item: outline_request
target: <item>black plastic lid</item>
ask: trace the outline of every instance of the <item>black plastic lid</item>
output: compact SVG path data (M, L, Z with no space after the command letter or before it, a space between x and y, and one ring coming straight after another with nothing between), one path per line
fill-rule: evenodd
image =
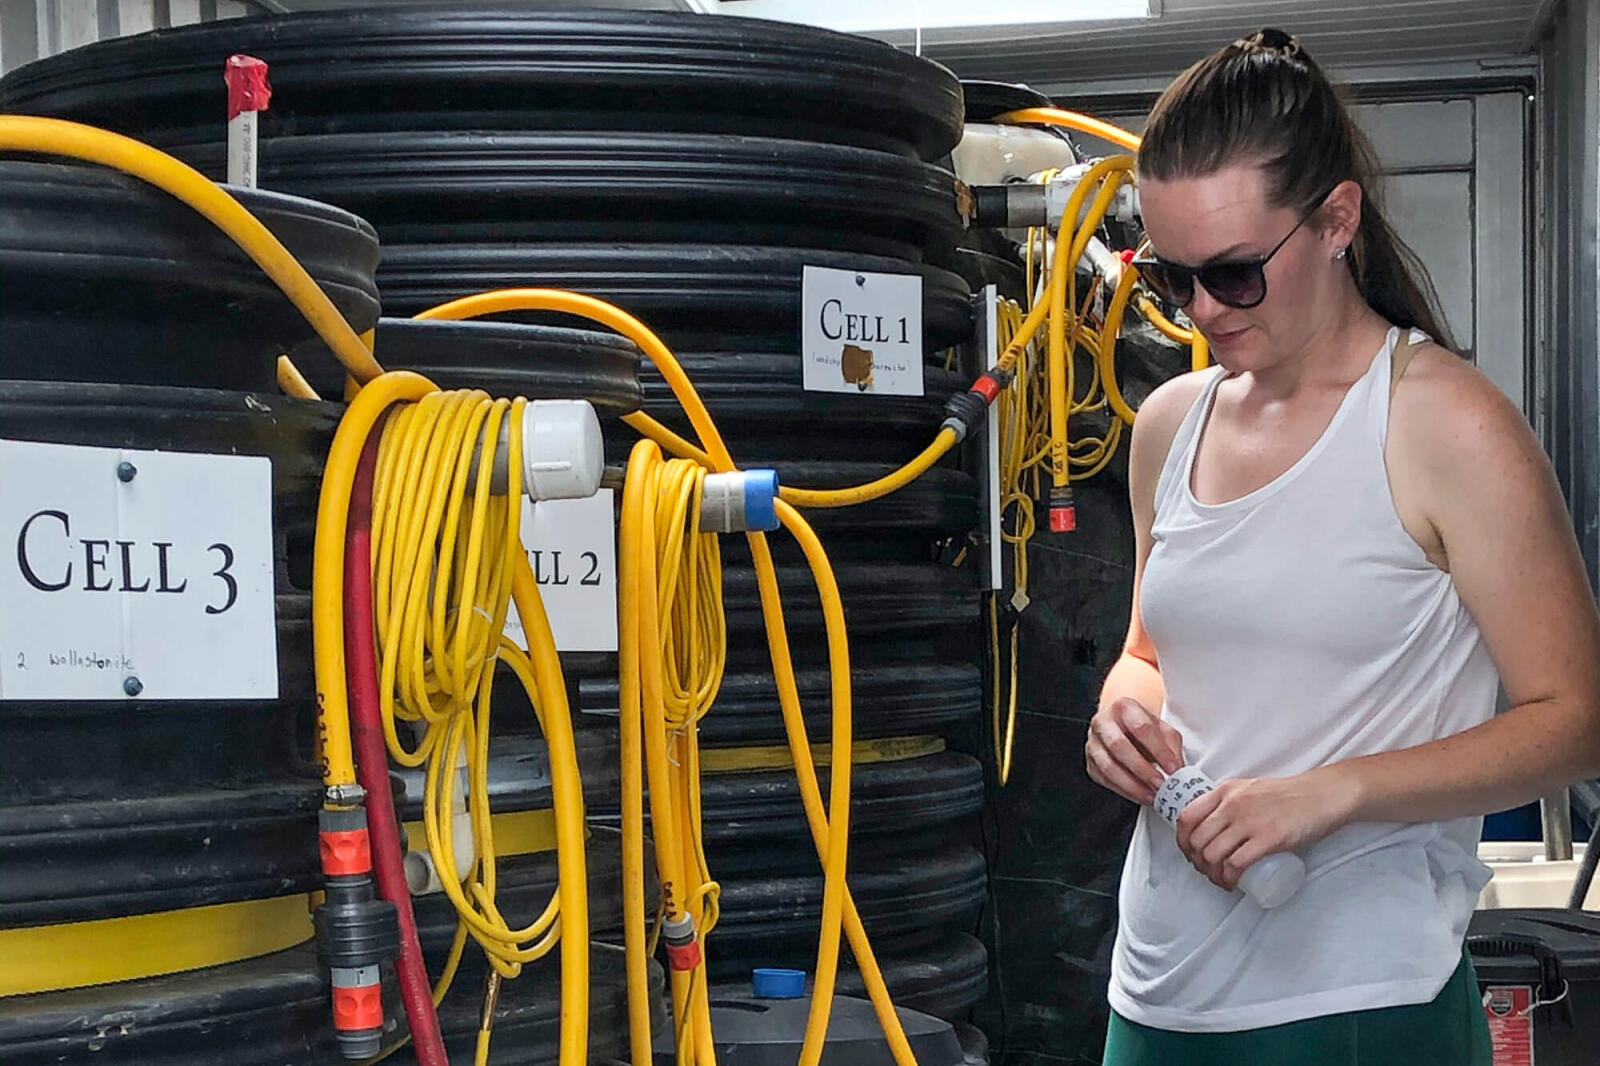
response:
M1007 112L1026 108L1054 106L1053 101L1046 95L1026 85L987 80L975 79L961 81L966 122L988 122Z
M1556 966L1562 979L1600 981L1600 913L1554 909L1523 908L1480 910L1473 915L1468 936L1468 945L1480 982L1541 984Z

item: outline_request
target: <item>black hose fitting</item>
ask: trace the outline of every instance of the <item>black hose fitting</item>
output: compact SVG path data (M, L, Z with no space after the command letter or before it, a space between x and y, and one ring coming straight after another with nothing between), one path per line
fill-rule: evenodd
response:
M990 404L983 394L969 390L951 395L945 402L944 409L946 416L942 428L947 427L955 430L958 442L964 440L969 434L982 426Z
M319 958L326 966L344 968L359 968L394 959L400 950L397 912L394 903L376 898L371 876L354 875L327 878L325 884L325 902L315 910L313 917Z

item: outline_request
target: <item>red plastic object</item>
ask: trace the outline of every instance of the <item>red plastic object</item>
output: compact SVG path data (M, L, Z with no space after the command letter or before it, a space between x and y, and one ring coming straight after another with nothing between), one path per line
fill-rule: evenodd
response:
M1066 533L1076 531L1076 517L1075 506L1065 506L1063 507L1050 507L1049 512L1049 527L1052 533Z
M335 1029L347 1031L355 1031L381 1028L383 1024L383 1012L381 984L375 983L371 985L333 988L333 1008Z
M244 111L265 111L270 103L271 88L267 78L268 66L264 61L248 55L236 54L229 57L225 65L224 78L228 91L228 116L229 122Z
M681 945L664 944L669 968L676 971L691 971L701 964L702 954L698 938Z
M1001 386L995 378L987 373L978 377L973 383L969 390L983 397L986 403L993 405L1001 390Z
M367 829L339 831L324 831L319 834L319 844L322 872L328 876L336 876L364 874L371 869L370 839Z
M379 896L395 904L400 932L400 950L396 963L396 971L419 1066L449 1066L419 942L409 889L405 879L398 824L388 773L388 755L382 726L375 650L371 579L372 491L377 452L383 424L380 419L363 448L354 479L347 529L345 559L345 643L353 745L357 759L358 780L365 791L375 878Z

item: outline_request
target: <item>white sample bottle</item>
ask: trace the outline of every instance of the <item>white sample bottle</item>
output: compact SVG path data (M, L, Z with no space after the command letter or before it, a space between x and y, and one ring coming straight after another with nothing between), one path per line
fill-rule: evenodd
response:
M1272 909L1288 901L1299 891L1305 879L1305 866L1299 856L1291 852L1279 852L1264 857L1248 867L1240 878L1239 888L1264 909ZM1186 766L1166 777L1154 800L1154 809L1165 821L1175 826L1181 813L1191 801L1214 789L1215 783L1198 768Z

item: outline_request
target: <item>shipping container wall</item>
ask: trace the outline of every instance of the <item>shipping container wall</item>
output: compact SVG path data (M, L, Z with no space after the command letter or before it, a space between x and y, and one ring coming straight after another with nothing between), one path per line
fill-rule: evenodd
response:
M1600 263L1595 250L1600 223L1600 0L1565 0L1540 47L1540 101L1536 151L1540 227L1543 237L1535 257L1538 309L1531 411L1564 487L1594 584L1600 590Z
M30 61L102 39L135 34L149 30L263 13L265 8L252 0L0 0L0 74Z

